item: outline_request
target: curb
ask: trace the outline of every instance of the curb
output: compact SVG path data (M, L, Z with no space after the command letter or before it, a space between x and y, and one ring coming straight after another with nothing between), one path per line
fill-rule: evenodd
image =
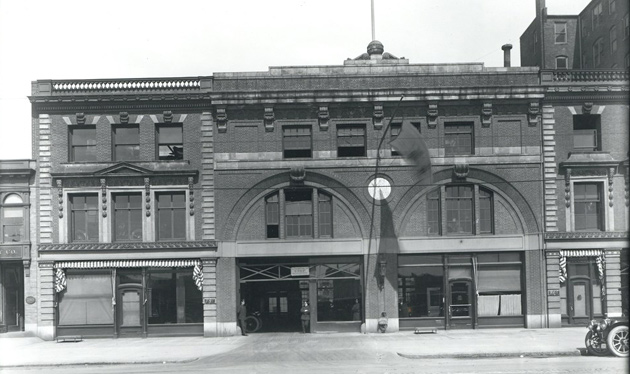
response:
M46 363L28 364L6 365L0 365L0 370L8 368L34 368L55 367L78 366L104 366L127 365L136 365L177 364L191 363L200 359L200 356L195 358L180 360L145 361L131 361L109 362L87 362L65 363Z
M573 356L582 356L583 354L578 350L574 351L546 352L515 352L493 353L480 353L458 354L432 354L418 355L397 353L398 356L409 359L475 359L498 358L526 358L524 357L535 358L562 357Z

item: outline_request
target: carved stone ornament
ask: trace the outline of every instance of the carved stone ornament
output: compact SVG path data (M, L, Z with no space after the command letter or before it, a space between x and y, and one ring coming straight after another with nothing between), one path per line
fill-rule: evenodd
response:
M466 179L468 175L469 171L469 165L465 163L460 163L462 164L455 164L453 170L454 176L458 179Z
M145 213L146 217L150 217L151 215L151 203L150 182L150 178L144 178L145 196Z
M302 166L295 166L297 167L292 167L290 171L290 181L291 185L303 185L305 179L306 173L305 168Z
M438 106L437 102L430 102L428 105L427 116L427 120L428 128L435 129L437 126L438 110Z
M529 126L533 127L537 126L540 114L540 106L539 102L530 102L528 110L528 120Z
M264 122L265 130L269 132L273 131L274 129L275 119L274 108L270 106L264 108Z
M483 103L482 112L481 114L482 124L483 127L490 127L493 110L492 109L492 103L488 102L487 103Z
M163 114L163 119L164 123L172 123L173 119L173 115L172 111L164 111Z
M190 210L189 213L192 217L195 213L194 206L194 178L192 177L188 177L189 195L189 206Z
M120 112L120 123L123 124L127 124L129 121L129 114L126 112Z
M379 104L375 104L377 105L374 105L373 114L373 123L374 129L378 130L382 129L383 125L384 112L383 105Z
M609 207L613 207L613 199L614 195L613 192L614 188L613 183L613 178L615 171L615 169L616 168L612 167L608 169L608 189Z
M106 179L102 178L100 180L102 195L102 215L103 217L107 217L107 190Z
M329 126L330 113L329 112L328 106L319 106L318 113L317 113L319 125L320 130L324 131L328 130Z
M228 119L226 109L225 107L217 107L216 110L216 117L215 119L217 124L217 128L220 133L225 133L227 130L227 125Z
M571 169L567 169L565 175L565 205L567 209L571 207L571 190L570 186L571 174Z
M63 213L63 190L62 181L60 180L56 180L56 184L58 192L58 208L59 212L58 214L59 218L63 218L64 214Z
M591 102L585 102L582 106L582 113L585 114L591 114L592 109L593 107L593 103Z
M85 124L86 118L85 114L83 113L76 113L76 122L78 125L82 125Z

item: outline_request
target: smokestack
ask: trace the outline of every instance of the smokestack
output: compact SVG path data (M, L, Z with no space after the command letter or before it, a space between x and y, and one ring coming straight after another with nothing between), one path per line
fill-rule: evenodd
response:
M511 65L511 59L510 50L512 49L512 45L510 44L506 44L501 47L504 52L504 67L510 67Z

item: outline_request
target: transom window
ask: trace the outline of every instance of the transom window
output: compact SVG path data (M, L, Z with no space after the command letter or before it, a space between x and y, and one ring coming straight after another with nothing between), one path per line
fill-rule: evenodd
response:
M132 194L117 194L113 196L114 204L114 241L138 241L142 240L142 217L142 197L140 193L134 193Z
M285 190L285 206L286 236L288 237L313 237L313 220L312 197L312 190L307 189L305 190Z
M575 231L604 231L603 220L602 199L601 188L602 184L595 182L590 182L586 183L574 183L574 207Z
M70 146L69 155L70 161L96 161L96 126L82 126L80 127L70 127L69 133L70 143L69 141Z
M1 227L0 225L1 242L7 243L20 242L26 239L25 233L24 206L22 198L16 194L8 194L0 204Z
M555 37L555 44L563 44L567 43L567 24L565 23L555 23L554 25Z
M140 149L139 130L139 126L115 126L113 129L113 159L116 161L134 161L140 159Z
M337 153L338 157L362 157L366 156L366 134L364 125L339 125L337 128Z
M312 157L312 143L311 128L304 126L287 126L283 128L283 152L284 158L308 158Z
M178 240L186 238L186 201L185 192L156 193L157 203L157 236L158 240Z
M157 131L157 138L158 160L181 160L184 158L183 131L182 125L160 125L156 127Z
M494 214L493 193L488 189L471 185L450 185L430 191L426 196L427 206L427 235L440 235L444 232L448 235L465 235L490 234L494 233ZM446 216L442 217L442 204L444 204Z
M445 155L469 155L474 153L473 138L473 123L446 123L444 126L445 132L444 139Z
M72 242L95 242L99 240L98 194L82 194L80 195L73 195L69 197L70 213L69 237Z

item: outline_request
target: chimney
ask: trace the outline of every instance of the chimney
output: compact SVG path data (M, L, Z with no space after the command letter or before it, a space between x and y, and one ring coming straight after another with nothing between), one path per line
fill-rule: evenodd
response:
M506 44L501 47L504 52L504 67L510 67L511 65L511 61L510 50L512 49L512 45L510 44Z

